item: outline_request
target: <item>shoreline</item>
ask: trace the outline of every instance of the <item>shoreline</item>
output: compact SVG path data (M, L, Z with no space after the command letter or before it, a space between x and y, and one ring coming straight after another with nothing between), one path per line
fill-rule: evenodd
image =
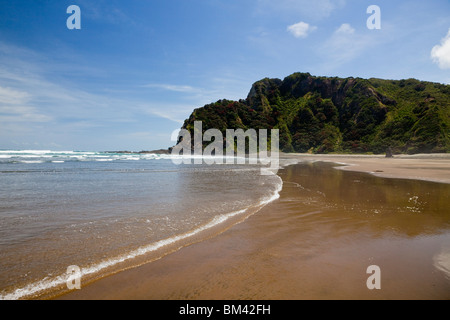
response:
M319 255L310 252L306 257L313 255L317 261L305 264L301 273L295 272L295 278L302 279L301 286L289 288L290 276L286 275L278 279L280 271L289 272L295 266L290 246L283 246L280 254L276 249L268 253L266 248L272 242L290 241L283 233L289 234L284 228L302 228L289 222L293 217L291 211L285 221L277 215L281 212L284 216L286 208L279 208L283 205L283 199L279 199L263 208L255 215L217 235L193 244L160 259L101 279L89 284L80 291L74 291L55 298L64 300L115 299L168 299L181 300L210 299L291 299L289 294L292 293L292 299L321 299L336 298L339 293L325 294L321 291L325 281L315 268L323 262L330 264L330 260L344 270L352 267L360 262L354 261L348 266L341 256L329 250L335 245L331 241L320 239L329 255ZM450 157L416 156L397 157L393 159L388 159L381 156L323 155L283 154L281 158L310 162L329 162L340 165L334 169L352 172L367 173L381 178L410 179L450 184ZM287 289L275 286L273 293L268 292L261 297L262 287L259 292L247 295L244 284L252 283L258 285L258 277L267 278L269 282L282 283ZM386 296L359 288L357 296L346 291L341 297L351 299L375 299L396 298L390 293ZM379 240L380 246L373 246L370 242L366 243L364 235L357 235L358 241L364 242L364 247L372 248L381 255L380 251L386 244L385 239ZM282 198L295 191L288 180L283 176L284 189ZM412 244L399 240L399 246L404 250ZM279 256L283 256L283 251L286 251L282 265L276 265ZM327 274L325 278L329 281L336 281L332 274ZM416 297L405 290L406 299ZM318 213L311 209L306 215L313 216ZM347 244L356 252L362 249ZM441 293L437 298L450 298ZM449 281L444 287L444 291L450 287ZM347 258L352 258L353 254L346 253ZM394 261L400 263L396 257L390 257ZM349 276L349 282L355 282L353 278ZM290 233L294 238L299 235ZM344 289L348 285L340 284ZM341 246L337 251L344 250ZM304 278L303 273L309 275ZM361 280L365 277L363 273Z

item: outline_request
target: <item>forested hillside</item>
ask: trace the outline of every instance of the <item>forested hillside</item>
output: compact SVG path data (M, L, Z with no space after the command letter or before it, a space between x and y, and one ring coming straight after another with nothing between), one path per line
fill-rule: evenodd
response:
M267 78L254 83L246 100L237 101L221 100L195 110L182 128L193 130L194 121L203 121L203 130L215 128L223 132L227 129L280 129L280 149L285 152L338 153L383 153L390 147L394 153L439 153L450 152L450 86L436 83L424 82L413 79L403 80L396 80L315 77L307 73L294 73L283 80Z

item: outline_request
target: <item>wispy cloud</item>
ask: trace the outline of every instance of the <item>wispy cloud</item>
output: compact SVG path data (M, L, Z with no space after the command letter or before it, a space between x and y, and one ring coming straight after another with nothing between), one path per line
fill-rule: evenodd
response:
M433 47L431 53L431 57L434 63L438 64L439 68L444 69L450 69L450 28L446 36L441 40L441 44Z
M369 48L378 44L377 36L368 33L358 32L348 23L345 23L340 25L322 45L318 47L318 53L324 57L325 64L327 69L333 69L350 62L364 53Z
M15 122L45 122L50 121L53 117L38 112L36 108L30 105L30 96L27 92L14 89L7 87L0 86L0 123Z
M348 23L344 23L337 29L335 33L338 34L346 34L351 35L355 33L355 29L349 24Z
M300 22L295 24L294 24L287 27L287 31L291 33L294 37L299 38L306 38L309 34L310 33L317 29L317 27L309 25L309 24L304 22Z
M195 108L214 102L220 99L233 99L237 100L245 98L254 80L253 77L251 80L238 76L234 73L230 74L228 70L222 70L216 74L210 74L199 76L196 80L205 86L199 85L194 86L190 85L185 85L161 83L149 83L140 87L179 93L182 94L182 98L188 103L189 107L186 105L184 109L188 109L191 111ZM179 108L180 104L176 104L174 107ZM220 73L220 77L216 76ZM167 108L159 108L163 110Z
M90 92L69 82L58 82L46 76L46 68L49 62L34 52L24 49L0 43L0 65L0 112L10 114L9 118L2 118L2 120L17 121L54 121L70 119L72 123L79 121L103 122L107 121L118 122L130 121L132 116L129 111L122 107L127 103L120 99L105 95Z
M185 119L189 116L193 109L191 105L186 105L166 103L138 103L137 107L140 113L165 119L174 122L178 124L183 124Z
M23 91L12 89L8 87L4 87L0 86L0 106L5 105L21 105L27 103L29 100L29 94Z
M258 0L256 8L256 12L259 14L269 14L271 15L275 12L282 15L291 17L295 16L319 20L329 17L336 9L344 7L346 3L346 0L317 0L313 1L307 0L280 0L276 1L270 0Z
M182 112L171 106L162 106L155 104L148 108L142 108L143 98L117 95L103 92L90 92L89 84L77 83L72 83L69 77L53 77L47 70L55 67L45 57L29 50L5 44L0 41L0 148L14 145L19 147L25 143L33 143L37 142L50 147L53 142L70 147L70 144L94 145L101 146L111 144L109 136L119 128L129 128L146 125L146 119L157 118L170 120L177 124L173 126L177 128L189 111ZM151 125L157 130L162 130L164 121L157 121L158 125ZM92 137L90 141L85 141L86 137ZM127 141L122 141L123 145L127 146Z
M199 93L203 90L186 85L182 85L162 84L147 84L142 86L142 87L147 88L154 88L159 89L176 92L187 93Z

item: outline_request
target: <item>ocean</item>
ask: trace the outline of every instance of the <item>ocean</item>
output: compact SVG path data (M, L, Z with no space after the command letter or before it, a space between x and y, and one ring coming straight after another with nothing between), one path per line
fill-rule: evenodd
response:
M76 266L81 270L81 285L102 277L154 260L210 235L219 233L234 224L244 220L278 197L282 187L282 179L276 175L261 176L259 165L175 165L169 155L39 150L0 151L0 299L26 299L52 295L65 291L70 277L67 267Z

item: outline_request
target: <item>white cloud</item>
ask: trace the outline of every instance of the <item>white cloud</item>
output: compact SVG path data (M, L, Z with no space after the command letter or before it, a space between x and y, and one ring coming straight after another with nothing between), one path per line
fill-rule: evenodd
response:
M7 122L46 122L51 120L51 117L41 114L37 110L37 109L29 104L30 96L27 92L13 89L8 87L4 87L0 86L0 122L3 124Z
M355 33L355 29L351 27L351 25L347 23L345 23L341 25L336 31L337 34L353 34Z
M8 87L4 87L0 86L0 106L4 104L13 105L18 105L26 103L29 99L29 94L26 92L13 89Z
M156 88L165 90L170 91L186 93L196 93L202 91L199 89L195 88L191 86L183 85L160 84L159 84L148 84L143 86L143 87L150 88Z
M317 29L318 28L314 26L310 26L308 23L302 22L300 22L287 27L287 31L288 31L293 34L296 38L306 38L309 34L311 32Z
M441 40L441 44L434 47L433 48L431 52L431 57L434 63L438 64L439 68L444 69L450 69L450 29L446 37Z
M48 122L52 120L52 118L48 116L39 114L30 113L26 113L24 114L16 114L12 115L0 116L0 123L12 123L16 123L25 122L29 123Z

